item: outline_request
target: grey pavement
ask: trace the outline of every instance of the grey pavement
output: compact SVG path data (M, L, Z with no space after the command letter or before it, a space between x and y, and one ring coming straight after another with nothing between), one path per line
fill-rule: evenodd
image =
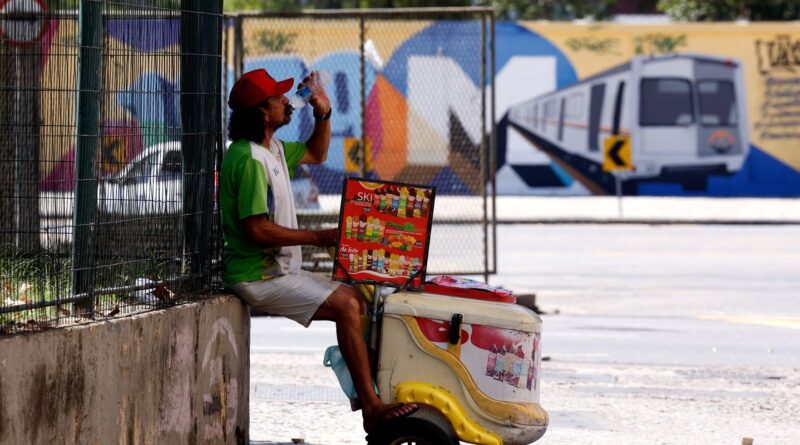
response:
M536 292L538 305L545 310L543 340L542 406L551 414L550 429L537 444L740 444L743 437L752 437L755 444L800 444L800 321L800 225L560 225L518 224L498 226L498 273L489 281L521 293ZM307 444L364 444L358 413L351 413L332 372L321 365L323 349L336 341L332 324L316 323L306 330L292 322L276 318L256 318L252 326L251 437L256 444L291 443L292 438L304 438ZM447 246L431 246L431 255L449 262Z
M544 317L542 403L551 415L550 429L539 444L585 443L626 444L741 443L742 437L754 437L757 444L796 444L800 434L800 427L795 418L800 409L800 339L789 329L676 318L651 319L608 317L551 315ZM253 320L251 391L251 437L255 443L272 444L290 443L294 437L313 444L364 444L359 415L351 412L332 372L320 364L324 348L335 342L334 326L322 322L302 336L301 326L282 318L262 317Z
M685 222L696 223L787 223L800 224L800 198L717 198L695 197L649 197L577 196L564 197L546 196L498 196L495 204L497 220L501 223L516 222L619 222L623 223L648 222L673 223ZM435 216L444 220L455 218L469 218L480 220L483 206L481 197L457 196L436 196ZM320 199L321 213L339 213L340 195L322 195Z

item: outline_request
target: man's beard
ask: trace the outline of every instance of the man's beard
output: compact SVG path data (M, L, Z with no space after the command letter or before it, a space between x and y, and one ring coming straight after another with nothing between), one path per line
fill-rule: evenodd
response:
M276 130L290 123L294 109L291 105L287 105L285 108L284 113L285 117L284 122L283 122L276 127Z

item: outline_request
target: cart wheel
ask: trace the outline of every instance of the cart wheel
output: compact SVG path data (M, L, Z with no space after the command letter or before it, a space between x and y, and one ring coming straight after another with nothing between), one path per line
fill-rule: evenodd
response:
M392 419L382 423L376 427L374 431L367 436L367 441L368 445L450 445L458 445L459 441L451 437L444 431L433 423L423 419L411 417L401 417L403 418Z

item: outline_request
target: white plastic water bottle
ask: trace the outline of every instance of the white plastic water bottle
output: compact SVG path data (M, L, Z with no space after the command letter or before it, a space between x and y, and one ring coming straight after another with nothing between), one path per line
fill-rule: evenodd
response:
M308 82L304 82L302 87L290 98L290 104L295 109L301 109L309 103L311 95L319 88L325 87L331 81L331 76L329 72L324 70L317 71L318 76L312 76Z
M323 366L332 368L340 384L341 388L345 394L351 401L351 406L354 406L353 401L359 398L353 382L352 377L340 350L338 344L327 348L324 354L323 361ZM377 385L373 381L373 387L376 394L380 394Z
M358 396L353 383L351 375L338 346L334 345L329 347L325 352L323 360L323 365L326 367L331 367L335 373L340 384L341 388L348 398L352 400L357 398Z

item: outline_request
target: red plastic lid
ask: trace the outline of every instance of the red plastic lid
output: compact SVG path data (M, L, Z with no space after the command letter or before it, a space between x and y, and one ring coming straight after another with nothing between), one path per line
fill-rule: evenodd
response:
M516 303L516 297L506 291L502 294L480 289L468 289L457 287L441 285L430 283L425 283L424 287L424 291L430 293L458 297L506 303Z

